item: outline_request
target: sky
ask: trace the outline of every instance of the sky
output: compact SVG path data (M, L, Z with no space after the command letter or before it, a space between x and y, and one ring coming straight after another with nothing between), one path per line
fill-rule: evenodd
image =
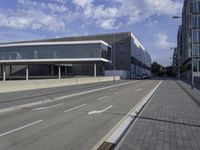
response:
M178 27L181 23L181 19L174 20L170 17L177 15L181 15L183 4L183 0L0 0L0 42L6 42L26 40L50 38L72 36L96 34L131 31L138 38L141 43L150 54L153 60L165 66L171 65L171 58L174 51L169 48L176 47L176 40Z

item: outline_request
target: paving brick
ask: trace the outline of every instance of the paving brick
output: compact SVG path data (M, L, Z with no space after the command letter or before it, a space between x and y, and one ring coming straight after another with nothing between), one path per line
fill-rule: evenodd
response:
M200 149L200 113L200 108L194 101L175 81L171 80L165 80L161 85L154 95L151 100L139 116L136 121L132 126L130 131L119 148L123 150L159 150L184 150L191 149L196 150ZM195 97L200 97L200 91L195 90L195 91L188 90L190 93L195 95ZM182 82L178 82L187 90L189 86Z

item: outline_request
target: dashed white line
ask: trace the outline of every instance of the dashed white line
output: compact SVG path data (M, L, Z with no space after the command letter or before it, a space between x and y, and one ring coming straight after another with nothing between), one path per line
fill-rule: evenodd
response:
M112 108L112 105L104 109L99 111L95 110L95 111L88 112L88 115L94 114L98 114L106 111L111 108Z
M135 89L136 92L139 92L143 90L143 88L138 88L140 89Z
M69 112L73 110L77 109L86 105L87 104L82 104L82 105L75 107L69 109L64 111L65 112Z
M46 107L41 107L32 109L33 111L38 110L43 110L47 109L52 108L63 105L65 103L60 103L58 104Z
M38 120L38 121L25 125L20 127L7 132L0 134L0 137L4 136L17 131L28 127L34 125L43 121L44 120Z
M102 97L96 100L98 101L102 100L108 97L109 96L106 96Z

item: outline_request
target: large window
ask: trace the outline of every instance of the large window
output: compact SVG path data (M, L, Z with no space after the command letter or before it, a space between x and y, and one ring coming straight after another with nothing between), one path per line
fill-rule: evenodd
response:
M198 61L193 61L193 71L196 72L198 71Z
M193 44L193 56L200 56L200 45L198 44Z
M103 44L99 43L95 44L82 44L62 45L44 45L24 46L4 47L0 47L0 60L10 60L29 59L56 59L75 58L104 58L108 60L112 59L111 58L111 49L107 46Z
M192 19L192 27L200 27L200 16L199 15L197 16L193 16Z
M193 38L192 36L193 43L194 41L195 43L200 41L200 30L193 30L192 33Z
M200 1L196 0L193 0L191 3L190 9L191 13L195 13L200 12Z

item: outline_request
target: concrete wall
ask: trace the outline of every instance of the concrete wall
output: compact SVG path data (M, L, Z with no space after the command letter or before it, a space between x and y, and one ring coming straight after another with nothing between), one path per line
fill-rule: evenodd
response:
M115 76L119 76L122 78L120 79L125 79L130 78L130 72L123 70L116 70L115 72ZM105 76L113 76L114 75L114 71L112 70L106 70L105 72Z
M1 81L0 84L0 93L12 92L17 91L31 90L36 89L48 88L55 87L71 85L81 84L92 83L100 82L111 81L113 80L113 77L95 77L97 78L91 77L87 77L83 78L83 77L81 78L76 78L60 79L54 79L38 80L18 81ZM115 77L116 80L120 80L120 77L118 76Z

